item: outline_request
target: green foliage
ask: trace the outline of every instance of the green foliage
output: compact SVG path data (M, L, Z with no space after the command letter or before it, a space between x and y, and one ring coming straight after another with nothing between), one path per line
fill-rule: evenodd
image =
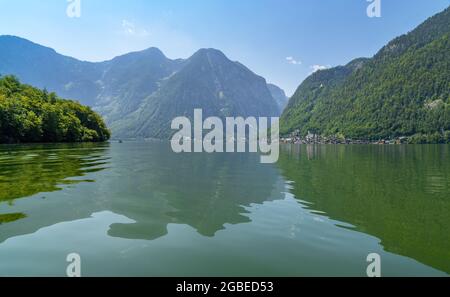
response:
M83 106L76 102L58 98L54 93L39 90L30 86L21 84L14 76L7 76L0 79L0 143L22 143L27 142L31 143L42 142L82 142L86 141L95 142L99 142L108 140L110 136L110 132L106 127L101 117L88 107Z
M435 132L431 134L416 134L410 137L409 136L408 143L411 144L441 144L450 143L450 131L446 131L443 133Z
M298 129L303 136L309 131L327 136L341 134L348 138L358 139L375 140L405 136L413 143L433 143L448 142L447 137L450 126L450 47L450 8L428 20L410 33L394 40L386 46L372 59L356 60L345 66L317 72L304 81L291 100L281 120L281 132L286 135Z

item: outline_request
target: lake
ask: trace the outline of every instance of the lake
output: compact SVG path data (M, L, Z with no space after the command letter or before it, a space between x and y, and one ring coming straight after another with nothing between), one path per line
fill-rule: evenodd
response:
M69 253L78 253L82 258L82 276L366 276L367 257L371 252L381 255L382 276L448 276L450 272L450 145L384 146L311 146L283 145L278 164L261 164L258 154L174 154L166 142L127 142L103 144L0 146L0 276L65 276L68 263L65 259Z

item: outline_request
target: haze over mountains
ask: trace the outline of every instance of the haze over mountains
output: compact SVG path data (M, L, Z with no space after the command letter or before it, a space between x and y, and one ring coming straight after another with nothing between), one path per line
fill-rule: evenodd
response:
M153 138L168 139L173 132L170 128L171 121L178 116L186 116L192 119L194 109L202 108L205 116L243 116L278 116L284 110L281 120L281 132L287 135L293 132L303 136L310 132L325 136L371 140L406 137L417 143L450 142L450 7L430 18L411 32L395 39L384 47L372 58L358 58L346 65L316 72L304 81L290 100L286 108L287 99L283 90L269 83L238 62L231 61L220 51L213 49L201 49L188 59L170 60L157 47L131 53L100 63L85 62L58 54L54 50L14 36L0 36L0 75L14 74L23 82L52 91L64 98L74 99L92 107L102 115L116 138Z
M169 60L157 47L120 56L108 61L95 63L82 61L59 54L54 50L15 36L0 36L0 75L12 74L18 77L22 82L57 93L60 97L78 100L80 103L91 106L103 116L113 132L113 137L148 138L167 138L171 136L170 124L173 118L179 116L192 117L194 108L202 108L205 116L279 116L288 99L283 91L274 85L268 85L265 79L255 74L240 63L231 61L220 51L213 49L202 49L186 60Z
M303 137L309 132L327 136L337 135L341 137L372 140L404 136L411 137L412 142L426 143L450 142L450 8L430 18L411 32L395 39L380 50L372 59L356 59L347 65L316 72L304 81L293 96L280 121L282 133L287 134L297 131Z

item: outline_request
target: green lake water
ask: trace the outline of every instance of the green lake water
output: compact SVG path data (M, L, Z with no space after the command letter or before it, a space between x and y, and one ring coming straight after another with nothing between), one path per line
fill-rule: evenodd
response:
M376 253L381 255L382 276L448 276L450 272L450 145L398 146L282 146L279 163L273 165L261 164L258 154L174 154L166 142L128 142L104 144L0 146L0 276L65 276L67 264L66 255L77 252L82 257L82 276L366 276L367 254Z

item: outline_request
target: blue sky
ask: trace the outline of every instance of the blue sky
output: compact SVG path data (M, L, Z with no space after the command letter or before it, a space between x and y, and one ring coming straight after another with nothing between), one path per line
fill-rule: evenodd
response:
M187 58L200 48L216 48L222 50L230 59L239 61L258 74L283 88L290 96L302 81L316 68L345 64L354 58L373 55L386 43L395 37L411 30L429 17L450 5L450 0L381 0L382 18L369 18L366 13L367 0L81 0L81 18L70 18L66 16L67 0L0 0L0 34L16 35L53 48L63 54L90 61L106 60L121 54L154 46L160 48L169 58Z

